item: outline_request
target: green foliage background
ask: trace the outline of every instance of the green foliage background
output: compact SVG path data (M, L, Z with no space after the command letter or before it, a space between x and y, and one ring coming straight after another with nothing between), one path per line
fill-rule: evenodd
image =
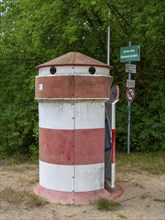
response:
M127 46L130 39L133 45L140 45L141 49L141 61L137 63L137 72L133 77L136 81L136 98L131 107L131 150L142 151L152 151L165 150L164 140L165 122L164 105L165 107L164 89L165 53L164 55L165 41L165 18L164 14L165 8L165 1L161 0L110 0L49 0L45 1L41 0L2 0L1 9L1 34L0 63L1 67L0 78L0 105L1 109L0 120L0 151L1 157L5 157L20 154L25 154L33 157L37 155L38 149L38 122L37 104L34 100L34 79L37 74L34 66L59 56L70 51L78 51L106 63L107 33L107 27L109 23L111 27L111 64L114 68L112 74L114 78L114 84L118 84L120 89L120 101L117 105L117 149L122 151L126 150L127 140L127 102L125 97L126 83L127 76L124 69L124 65L119 62L119 53L120 47ZM109 8L111 12L111 16L108 20L108 12Z

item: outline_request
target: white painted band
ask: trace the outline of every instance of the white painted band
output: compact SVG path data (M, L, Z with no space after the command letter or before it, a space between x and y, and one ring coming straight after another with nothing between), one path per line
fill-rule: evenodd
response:
M115 188L115 163L112 163L111 166L111 188Z
M104 187L104 163L97 163L99 164L81 165L76 165L75 168L75 192L80 192L97 190L105 188Z
M39 76L57 76L62 75L78 75L93 76L91 77L98 76L110 76L110 70L108 68L104 67L95 67L96 71L95 74L90 74L89 71L89 67L91 66L56 66L56 73L53 75L50 72L50 68L52 67L44 67L39 69Z
M58 129L87 129L100 128L104 128L104 122L105 112L104 102L84 102L72 103L66 102L68 103L60 102L40 102L39 105L39 127L41 128Z
M74 189L74 171L73 166L68 166L51 164L40 161L39 162L39 181L40 185L48 189L56 190L61 191L72 192Z
M104 188L104 163L95 164L89 165L61 165L51 164L40 161L39 162L39 171L40 175L39 180L40 185L48 189L66 192L84 192L102 189Z

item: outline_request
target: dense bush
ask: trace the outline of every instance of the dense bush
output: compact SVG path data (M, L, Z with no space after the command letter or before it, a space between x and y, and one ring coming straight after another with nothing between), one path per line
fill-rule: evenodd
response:
M124 70L124 64L119 63L119 51L120 47L128 45L128 41L131 40L133 45L141 45L141 61L137 63L137 73L133 77L136 81L136 98L131 107L131 146L132 150L143 151L155 151L164 149L164 130L165 126L163 109L165 105L164 98L163 76L165 67L164 64L164 50L165 42L164 37L165 33L164 24L164 10L165 2L161 0L140 1L134 0L125 1L121 0L112 1L92 0L87 1L81 0L70 1L66 0L52 0L46 1L32 0L3 0L1 6L1 50L0 97L1 114L0 115L0 152L2 157L9 156L15 154L26 154L36 157L38 146L36 125L38 120L37 109L37 104L34 98L34 79L37 72L34 68L37 65L70 51L78 51L88 55L101 61L106 62L106 57L107 27L109 22L111 26L111 64L114 68L113 72L114 80L114 84L118 84L120 88L120 101L117 105L117 148L125 151L127 139L127 103L125 98L126 82L127 76ZM109 20L107 15L110 8L111 16Z

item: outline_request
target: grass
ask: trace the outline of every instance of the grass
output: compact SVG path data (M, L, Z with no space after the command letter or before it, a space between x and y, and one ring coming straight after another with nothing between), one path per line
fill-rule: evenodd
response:
M38 160L34 160L29 157L30 156L24 155L16 155L9 157L5 158L1 158L0 156L0 164L3 165L10 165L8 166L15 165L20 165L28 163L34 164L38 164Z
M23 205L27 208L25 209L31 209L37 207L42 207L48 203L48 202L44 200L40 197L31 192L25 191L26 190L20 191L16 190L11 188L12 187L8 187L1 191L0 192L0 196L1 200L3 200L11 204L11 205L15 205L15 206L19 207Z
M111 211L118 210L118 209L121 205L119 202L113 201L108 200L104 198L100 198L100 199L91 203L93 205L97 208L96 209L103 211Z
M29 157L21 155L17 156L16 158L16 156L3 159L0 159L0 164L2 167L3 169L5 166L5 170L8 171L20 172L21 173L26 171L24 170L33 170L34 168L38 163L38 161L31 160Z
M146 189L145 188L142 184L143 183L136 183L138 182L134 183L134 186L138 187L142 189Z
M117 216L122 219L127 219L127 217L122 214L118 214Z
M144 194L139 197L144 200L144 199L149 198L151 198L151 196L146 194Z
M9 166L13 165L17 165L24 164L28 162L32 162L30 158L26 156L20 155L21 156L17 155L19 156L15 156L3 159L0 159L1 164L4 165L9 165Z
M165 173L165 157L163 153L162 152L142 153L137 152L135 153L131 153L128 155L125 153L121 153L117 152L116 154L116 158L117 170L119 170L125 172L125 173L129 171L136 172L146 171L149 173L157 175Z
M5 170L8 171L14 172L21 173L23 174L26 170L30 171L34 171L32 170L36 169L36 165L31 163L27 163L18 165L7 166L9 165L5 166Z

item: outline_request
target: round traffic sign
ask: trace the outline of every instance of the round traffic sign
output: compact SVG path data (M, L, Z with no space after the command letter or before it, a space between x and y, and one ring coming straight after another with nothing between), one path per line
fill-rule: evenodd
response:
M110 93L110 97L108 101L109 103L113 103L119 101L119 89L118 85L115 85L111 88Z
M134 88L127 88L126 93L126 97L129 102L133 102L135 97L135 92Z

